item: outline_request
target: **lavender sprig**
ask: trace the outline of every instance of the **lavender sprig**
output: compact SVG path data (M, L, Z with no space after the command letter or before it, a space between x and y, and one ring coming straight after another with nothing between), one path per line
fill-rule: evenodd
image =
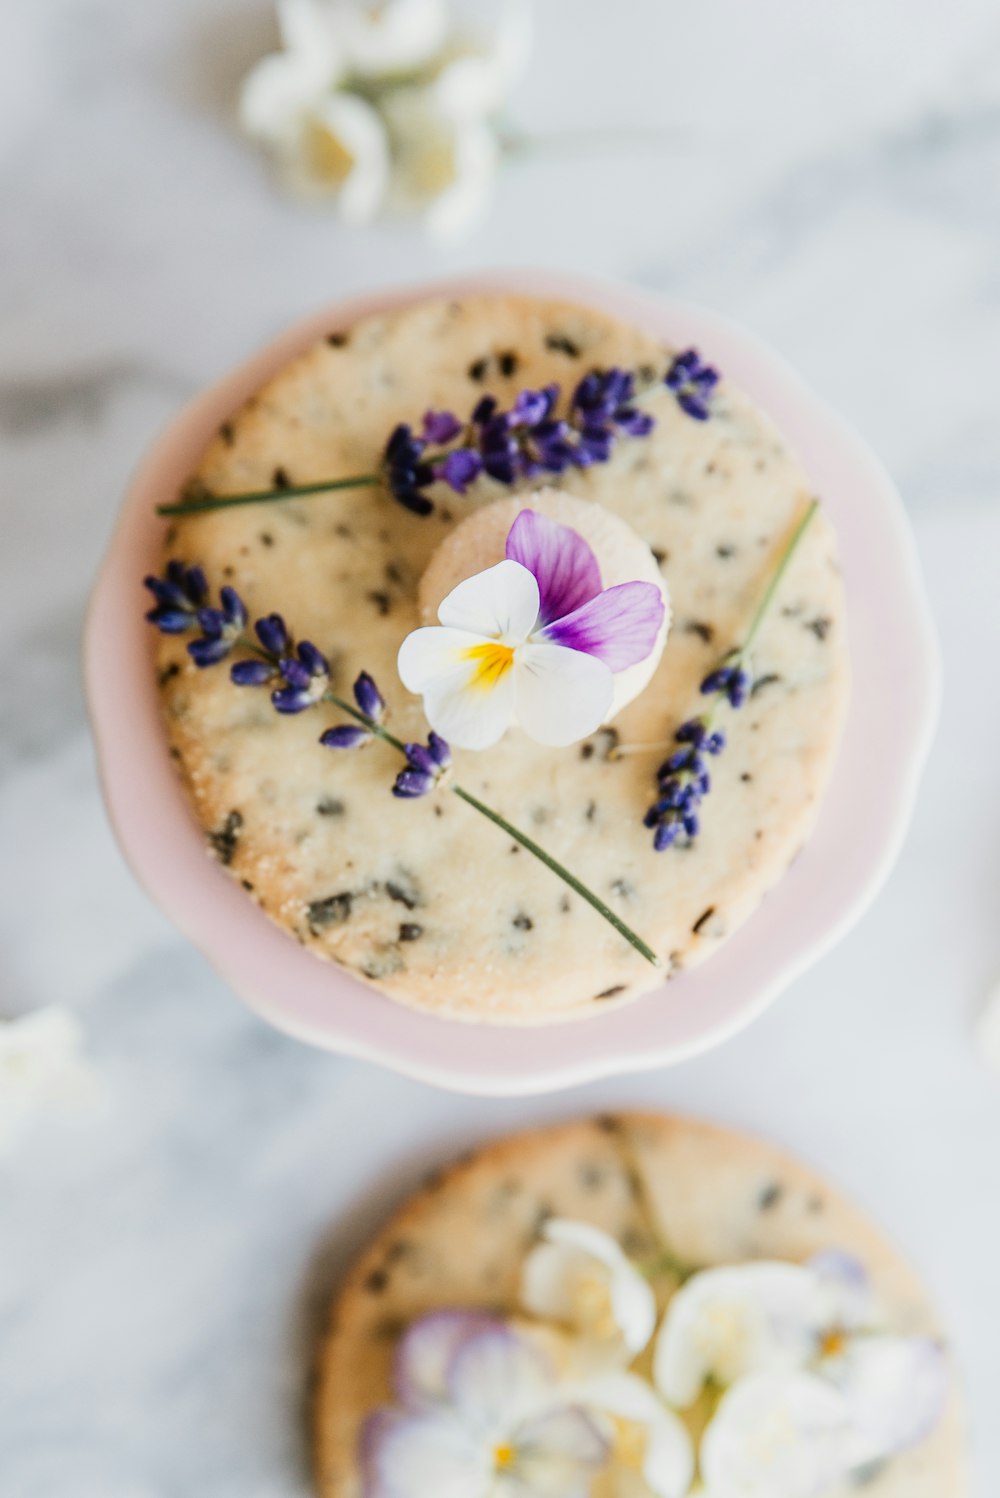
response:
M810 502L785 545L741 644L730 651L700 683L701 694L712 699L708 709L680 724L673 737L678 746L657 770L657 799L645 814L644 825L654 832L653 845L657 853L675 845L689 846L700 833L700 806L711 787L709 758L721 754L727 741L723 732L715 727L716 716L724 704L737 711L746 703L752 689L753 679L749 657L753 645L783 577L800 542L820 505L815 499Z
M483 474L508 487L544 474L557 475L608 461L620 437L643 438L655 428L655 418L636 403L664 387L673 393L681 409L694 420L707 420L718 373L691 348L672 359L665 371L641 377L626 369L593 370L583 376L571 394L564 415L557 414L562 390L556 382L539 390L523 389L508 410L502 410L495 396L482 396L465 423L450 411L426 411L419 429L402 422L392 430L376 473L231 495L194 492L176 503L159 506L157 512L165 516L189 515L229 507L306 497L340 489L384 484L401 506L422 517L435 509L430 490L440 482L461 495Z
M377 738L395 748L407 761L393 782L392 793L399 799L418 799L442 787L451 791L537 858L592 907L654 967L663 967L654 950L590 889L530 837L451 778L451 752L447 743L431 730L426 745L401 740L385 727L386 703L371 675L363 671L354 683L352 704L331 690L329 662L313 643L304 640L295 644L281 615L271 614L255 621L253 634L247 633L247 612L235 589L223 589L219 609L209 606L207 584L200 568L169 562L164 578L146 577L145 586L152 592L156 605L145 617L165 634L199 631L187 648L196 666L203 669L218 663L238 647L250 655L231 664L231 682L240 687L271 687L271 702L277 712L294 715L323 703L334 705L352 721L326 728L318 742L334 750L355 750Z

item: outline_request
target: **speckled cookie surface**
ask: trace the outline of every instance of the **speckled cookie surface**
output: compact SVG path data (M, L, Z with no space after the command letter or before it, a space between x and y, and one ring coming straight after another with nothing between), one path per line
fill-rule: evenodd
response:
M746 398L723 381L708 423L687 418L666 390L649 402L658 424L650 438L621 440L610 462L559 480L562 487L618 513L650 544L670 588L674 624L652 683L604 732L567 750L543 749L515 730L490 752L456 754L457 778L567 864L659 952L672 972L699 962L744 921L786 869L810 832L831 769L845 708L848 676L844 600L832 533L821 514L803 541L758 641L756 695L731 726L730 746L713 766L714 783L695 848L656 855L642 823L662 748L609 759L613 744L661 744L698 705L698 681L745 628L776 556L809 493L806 479L774 430ZM431 1011L478 1020L533 1022L590 1012L633 997L662 978L548 870L447 792L415 802L396 801L388 792L400 760L388 745L337 756L316 742L334 709L279 720L262 692L233 688L225 667L197 672L177 639L161 640L158 664L171 743L211 848L267 914L305 944L397 999ZM519 389L556 380L567 390L591 366L662 364L663 346L598 312L547 301L494 295L421 304L341 330L297 359L224 427L199 468L198 479L220 493L372 470L392 426L434 405L466 413L486 390L510 403ZM466 514L508 492L484 478L463 498L444 490L435 514L417 519L377 487L187 518L170 530L165 554L203 565L214 588L231 581L256 615L276 610L329 655L340 692L367 668L390 701L393 729L405 740L427 734L419 702L403 690L394 667L400 642L418 623L418 580L441 539Z
M768 1144L707 1125L655 1115L627 1114L525 1134L487 1148L427 1185L384 1229L353 1269L337 1301L320 1359L314 1410L316 1473L320 1498L360 1498L356 1453L359 1429L371 1409L390 1400L389 1375L393 1347L402 1329L418 1316L441 1306L485 1308L503 1314L515 1311L521 1261L550 1213L589 1222L614 1235L631 1255L646 1256L654 1249L650 1228L685 1262L707 1266L764 1257L801 1261L824 1249L842 1249L857 1255L867 1266L885 1324L900 1333L937 1333L935 1313L914 1271L862 1213L816 1174ZM956 1397L928 1441L871 1473L863 1491L872 1498L963 1498L967 1491L962 1420Z

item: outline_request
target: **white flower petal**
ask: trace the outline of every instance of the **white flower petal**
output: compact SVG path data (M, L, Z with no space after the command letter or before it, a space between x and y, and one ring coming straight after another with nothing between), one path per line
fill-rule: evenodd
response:
M487 207L499 159L499 147L494 133L484 122L456 119L438 107L432 89L399 88L385 99L383 109L394 146L393 201L401 213L422 214L430 234L443 238L467 228Z
M376 111L364 101L345 93L335 93L317 103L302 119L298 138L288 162L288 170L294 186L311 196L335 196L340 214L346 221L357 224L370 221L382 205L389 180L389 146L384 127Z
M683 1410L695 1401L709 1375L725 1386L752 1372L803 1367L815 1349L817 1338L817 1280L808 1268L786 1263L763 1261L740 1266L712 1269L693 1276L671 1299L656 1345L653 1379L667 1402Z
M451 1405L466 1423L497 1441L508 1441L515 1426L537 1415L548 1412L556 1402L552 1373L544 1356L537 1347L506 1326L498 1325L465 1339L452 1359L448 1371L448 1394Z
M816 1317L818 1326L842 1333L854 1331L869 1324L874 1310L873 1292L867 1272L862 1262L852 1255L837 1251L826 1251L811 1258L806 1266L816 1277L817 1301Z
M481 120L496 113L504 104L511 89L525 69L530 55L533 36L533 12L528 0L509 0L501 7L496 25L477 48L461 54L443 68L434 83L433 90L436 106L445 114L456 120L469 121Z
M472 750L483 750L497 743L514 722L514 671L508 671L494 684L486 688L472 684L472 674L467 668L429 684L424 693L424 711L430 726L453 747Z
M532 1498L571 1498L588 1493L592 1477L608 1460L609 1447L592 1417L580 1408L568 1407L550 1411L520 1426L514 1434L515 1457L512 1468L516 1483Z
M589 1407L614 1417L615 1440L611 1470L605 1486L616 1498L684 1498L688 1495L695 1467L694 1451L690 1435L681 1420L665 1406L647 1382L634 1373L618 1371L595 1378L579 1391L581 1400Z
M461 629L438 626L427 626L413 631L404 640L397 655L397 668L404 686L411 692L422 693L437 679L451 676L459 672L468 677L475 673L475 661L468 658L470 650L490 645L492 641L488 637L467 632Z
M550 1219L543 1228L544 1241L531 1250L523 1263L521 1294L523 1306L535 1314L566 1323L585 1335L603 1339L620 1336L628 1353L636 1355L648 1342L656 1323L656 1300L650 1285L632 1265L613 1238L591 1225L563 1219Z
M14 1020L0 1022L0 1152L10 1145L33 1117L49 1106L72 1106L92 1100L97 1090L94 1074L81 1057L82 1027L73 1012L59 1006L47 1006Z
M277 0L276 9L280 36L284 47L304 59L309 59L326 74L327 82L331 84L342 71L347 60L343 40L342 8L331 5L328 0Z
M362 1434L361 1453L365 1498L408 1498L432 1494L434 1498L488 1498L493 1486L493 1448L489 1442L478 1437L448 1410L416 1415L383 1409L370 1418Z
M818 1498L847 1474L854 1461L854 1443L849 1412L843 1396L825 1380L807 1372L754 1374L736 1383L724 1396L701 1442L701 1472L710 1498Z
M386 0L376 7L340 7L346 43L354 71L368 75L396 73L418 68L432 60L446 42L449 29L449 14L445 0Z
M464 580L442 600L437 613L442 625L513 645L522 643L533 629L538 615L539 599L538 585L532 573L520 563L505 559L492 567Z
M586 737L599 727L610 709L614 688L611 670L595 657L557 645L531 643L517 648L514 663L514 707L517 721L529 736L539 742L556 747L564 746Z
M929 1338L871 1335L852 1338L841 1356L825 1360L821 1368L825 1376L835 1383L848 1403L861 1448L860 1461L874 1461L905 1449L925 1438L940 1418L948 1395L948 1368L941 1346Z
M303 116L318 100L326 81L311 59L295 54L281 53L263 57L248 74L242 84L238 108L241 127L251 136L268 144L287 146L297 137Z

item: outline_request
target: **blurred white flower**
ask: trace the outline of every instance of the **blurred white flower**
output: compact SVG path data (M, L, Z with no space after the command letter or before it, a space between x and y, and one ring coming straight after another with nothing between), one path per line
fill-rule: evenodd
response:
M24 1127L47 1107L78 1103L92 1096L94 1087L92 1074L80 1055L82 1032L79 1022L69 1010L51 1005L14 1020L0 1022L0 1153L10 1146Z
M656 1324L656 1302L651 1286L625 1255L616 1241L598 1229L578 1221L551 1218L542 1228L542 1241L529 1251L522 1267L521 1302L527 1311L563 1325L581 1338L607 1344L620 1344L626 1362L647 1346Z
M362 98L334 87L343 75L347 56L342 38L329 23L332 9L313 0L281 0L278 13L285 50L262 59L244 81L239 106L242 127L270 150L290 187L305 196L334 198L343 217L354 224L368 222L382 207L389 177L389 149L385 127L376 110Z
M243 82L239 111L242 128L271 152L287 183L299 193L335 200L343 216L353 223L367 222L384 209L422 219L433 237L452 237L481 218L489 201L501 155L495 121L531 50L530 0L505 0L492 28L481 33L466 32L446 0L390 0L378 5L339 0L279 0L278 18L283 50L260 61Z
M575 1391L581 1405L591 1413L608 1442L610 1457L604 1470L595 1478L588 1498L688 1498L695 1469L694 1445L685 1426L676 1414L666 1407L643 1377L631 1372L615 1372L589 1380Z

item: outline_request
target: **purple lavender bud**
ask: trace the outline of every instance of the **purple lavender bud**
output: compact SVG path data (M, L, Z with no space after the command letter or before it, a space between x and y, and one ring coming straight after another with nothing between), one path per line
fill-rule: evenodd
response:
M428 740L428 747L433 758L439 768L444 769L452 764L452 756L450 746L444 739L431 729Z
M481 427L490 421L497 409L498 403L495 397L488 395L483 395L473 410L471 419L473 424Z
M676 840L679 830L678 824L674 822L664 822L657 826L654 838L654 850L659 853L670 847Z
M418 743L406 743L405 750L408 766L422 774L434 777L438 768L435 760L428 748Z
M242 600L236 590L229 585L221 587L220 598L226 623L239 630L243 629L247 622L247 612Z
M524 390L519 393L515 401L511 415L514 423L520 426L534 427L548 418L558 399L559 388L556 384L541 390Z
M655 425L654 418L648 413L627 407L617 413L615 419L618 426L627 435L638 438L647 436L653 429Z
M316 646L307 640L303 640L299 645L298 650L299 659L306 669L311 677L324 677L329 676L329 664L325 656L320 652Z
M707 421L711 414L708 405L702 397L690 391L680 391L677 396L678 403L682 410L690 417L699 421Z
M405 799L413 799L421 797L429 793L434 788L435 780L433 776L408 768L399 772L393 785L392 792L394 796Z
M292 656L282 657L278 664L281 674L289 686L301 692L309 689L312 684L312 677L310 672L303 662Z
M713 755L718 755L725 748L726 742L726 735L720 730L715 730L708 738L703 746L706 752Z
M710 695L728 689L729 679L729 671L724 668L718 668L709 673L702 681L700 685L700 690L703 695Z
M464 494L469 486L481 473L483 465L480 455L471 448L460 448L451 452L434 470L435 477L444 481L457 493Z
M451 442L462 430L462 424L452 412L427 410L423 419L423 437L427 442L441 445Z
M191 657L199 668L205 668L218 663L228 655L232 647L232 642L221 635L215 638L204 637L193 640L189 643L187 648Z
M658 809L658 805L653 805L645 813L643 819L643 826L648 829L652 829L659 824L660 814Z
M305 710L315 705L314 700L309 690L291 686L275 690L271 696L272 704L277 711L286 714L294 714Z
M198 610L197 616L198 624L207 637L214 640L221 637L226 623L225 617L221 610L213 607L203 607Z
M262 686L274 678L274 668L270 662L253 659L236 662L231 669L230 676L234 684L241 686Z
M687 721L680 725L675 734L675 738L678 742L687 743L700 747L704 741L706 733L705 724L698 719L687 720Z
M366 671L362 671L353 685L353 693L357 706L366 716L375 721L381 721L385 711L386 704L372 676Z
M276 612L256 621L255 630L261 644L268 653L276 657L285 656L290 646L290 639L283 618Z
M194 616L187 611L160 606L146 613L145 617L147 621L153 624L162 632L168 634L175 634L187 631L192 625Z
M698 817L695 813L691 812L683 818L682 824L685 832L690 839L696 838L698 834L700 825Z
M355 749L369 742L372 736L362 725L342 724L325 730L318 741L325 747L336 749Z
M406 509L419 516L425 516L431 514L434 508L433 502L413 486L406 486L401 488L392 487L392 492L395 499Z

